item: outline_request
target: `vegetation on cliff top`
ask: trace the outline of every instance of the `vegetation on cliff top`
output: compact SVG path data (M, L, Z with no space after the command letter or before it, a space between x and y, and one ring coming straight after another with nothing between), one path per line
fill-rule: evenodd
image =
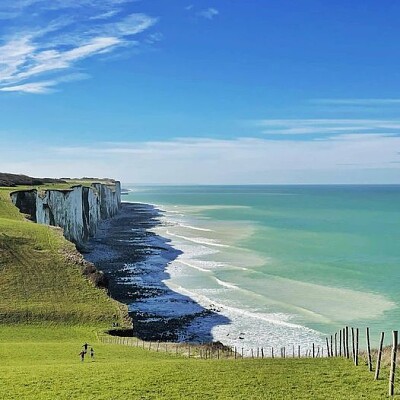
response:
M7 173L0 173L0 186L7 187L14 187L20 185L39 185L55 183L65 183L65 181L60 179L46 178L36 178L24 175L11 174Z

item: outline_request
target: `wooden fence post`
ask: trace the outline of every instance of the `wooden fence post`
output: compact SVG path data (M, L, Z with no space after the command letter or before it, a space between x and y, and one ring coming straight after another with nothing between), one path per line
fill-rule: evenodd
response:
M241 351L241 356L243 360L244 354L244 350L242 346Z
M384 338L384 332L381 332L380 341L377 357L377 361L376 366L375 375L374 379L377 380L379 379L380 367L382 355L383 346Z
M337 349L337 333L334 334L335 351L335 356L336 358L338 354Z
M261 356L263 360L264 358L264 351L262 346L261 348Z
M342 354L342 329L340 329L339 332L339 355L341 358Z
M251 350L251 354L252 358L254 358L253 347Z
M353 327L351 328L352 340L352 355L353 361L355 364L355 332Z
M367 326L366 331L366 337L367 351L368 365L369 371L371 371L373 370L372 361L371 355L370 342L369 328Z
M354 361L356 366L358 366L358 361L359 345L359 328L356 328L356 342L355 355L355 359Z
M301 348L299 344L298 346L298 358L302 357L301 356Z
M391 356L391 364L389 380L389 396L394 396L394 387L395 375L396 361L396 357L398 341L398 331L393 331L393 340Z
M347 325L345 328L345 335L346 351L346 358L349 358L350 357L349 344L349 328Z
M272 346L271 351L271 356L273 360L274 357L274 349Z
M327 352L327 356L330 357L329 343L328 338L326 338Z
M315 346L313 342L312 347L312 358L315 358Z
M234 358L236 361L237 357L237 349L235 345L234 352Z

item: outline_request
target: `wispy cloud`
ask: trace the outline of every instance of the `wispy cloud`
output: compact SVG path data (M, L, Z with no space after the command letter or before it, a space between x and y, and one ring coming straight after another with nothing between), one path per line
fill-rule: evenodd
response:
M400 98L346 98L338 99L322 98L320 99L310 99L310 103L316 104L327 105L364 106L377 106L396 105L400 105Z
M254 121L255 125L263 129L263 133L273 135L340 135L353 133L364 134L382 133L387 134L395 134L400 133L400 120L386 120L364 119L267 119L263 120Z
M90 16L90 20L101 20L108 19L114 16L120 12L122 10L120 9L114 9L91 17Z
M122 178L125 182L194 183L331 183L347 183L400 182L400 158L398 151L400 144L400 137L380 135L343 135L329 140L317 141L298 141L294 138L284 141L275 139L245 138L226 140L186 138L161 141L110 143L91 143L84 146L42 147L36 159L34 154L29 157L8 155L0 160L0 168L22 172L29 172L39 175L48 175L48 171L60 176L109 175ZM19 169L15 158L24 160Z
M29 83L18 85L12 86L8 86L1 88L0 87L0 91L7 92L22 92L34 94L42 94L49 93L53 91L52 88L59 82L55 81L44 81L40 82Z
M10 24L9 32L3 33L0 37L0 91L4 92L17 91L38 94L50 93L53 86L69 80L58 74L74 69L77 63L90 57L96 56L138 43L133 37L147 30L156 23L157 19L142 13L135 13L122 16L116 19L112 17L119 14L121 5L128 0L106 0L98 7L99 2L92 0L85 0L78 2L66 0L60 1L56 0L50 3L39 0L18 0L7 10L12 13L18 10L22 14L20 27L17 22ZM42 8L34 9L39 13L48 8L76 8L84 3L88 6L81 15L74 12L64 13L63 17L55 19L49 19L44 28L38 28L36 24L27 24L25 16L26 9L34 6ZM3 4L0 8L0 13L5 12L6 8ZM43 19L48 15L44 12ZM18 26L18 32L14 29Z
M2 87L0 91L7 92L21 92L35 94L43 94L52 93L57 91L53 88L61 83L70 82L86 79L90 76L82 73L76 73L78 74L65 75L52 80L48 80L29 83L19 85Z
M208 8L198 12L198 15L207 19L211 20L219 14L219 11L216 9L212 7Z

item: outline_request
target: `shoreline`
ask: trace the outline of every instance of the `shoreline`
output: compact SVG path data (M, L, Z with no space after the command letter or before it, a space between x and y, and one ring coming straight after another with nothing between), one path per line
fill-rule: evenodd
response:
M106 221L100 225L96 237L89 240L86 244L83 255L86 260L93 263L97 268L105 273L109 281L109 292L114 299L128 306L129 314L133 321L133 335L145 340L152 340L199 343L209 343L213 341L212 326L230 323L226 317L209 308L203 307L190 297L174 291L163 282L170 277L166 270L168 265L178 257L182 252L171 245L170 240L151 231L162 224L161 219L164 212L154 204L127 202L122 202L120 213L110 220ZM188 325L201 323L202 318L207 320L206 328L199 332L187 332Z
M185 215L177 211L164 209L162 205L129 201L122 203L121 213L101 226L96 237L87 243L93 249L84 255L109 277L111 297L128 306L134 327L133 335L145 340L154 341L163 341L201 343L219 342L227 346L249 349L259 347L276 347L301 343L306 346L313 342L322 345L320 333L301 325L294 324L276 312L268 313L241 307L237 292L241 288L216 279L212 287L204 279L213 278L210 268L201 270L197 266L198 251L204 248L203 244L192 243L190 247L181 244L181 239L177 240L167 231L173 229L188 228L197 230L197 226L192 227L189 220L180 221ZM217 293L233 295L233 303L222 299ZM181 277L192 280L188 287L180 281ZM190 290L193 279L201 290ZM200 231L214 232L202 223ZM304 338L298 343L299 336Z

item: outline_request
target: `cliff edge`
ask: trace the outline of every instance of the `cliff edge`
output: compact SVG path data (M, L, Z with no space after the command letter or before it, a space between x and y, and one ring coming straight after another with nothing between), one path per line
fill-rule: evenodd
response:
M84 244L88 238L95 235L99 221L110 218L117 214L121 205L121 186L119 181L100 181L96 182L75 185L65 189L42 189L36 188L25 190L19 190L11 193L11 198L14 205L18 207L21 212L25 214L33 221L42 224L57 226L63 229L65 238L80 246Z

